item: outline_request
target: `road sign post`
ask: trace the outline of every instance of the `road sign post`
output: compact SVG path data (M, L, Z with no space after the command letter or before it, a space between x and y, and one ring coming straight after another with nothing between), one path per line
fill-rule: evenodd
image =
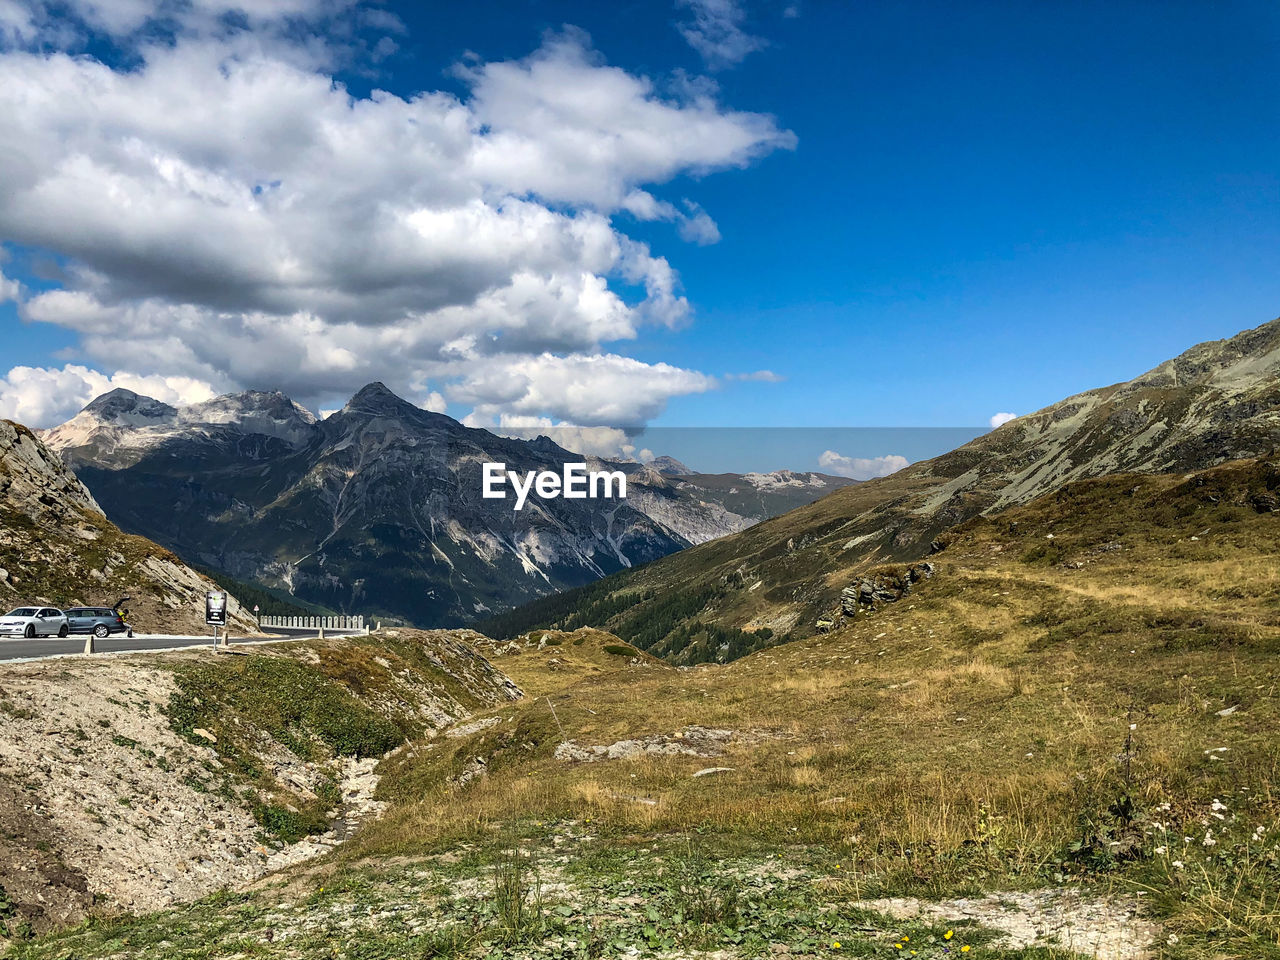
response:
M227 593L220 591L207 591L206 596L206 605L205 612L206 624L213 627L213 652L218 653L219 628L223 628L225 634L227 607Z

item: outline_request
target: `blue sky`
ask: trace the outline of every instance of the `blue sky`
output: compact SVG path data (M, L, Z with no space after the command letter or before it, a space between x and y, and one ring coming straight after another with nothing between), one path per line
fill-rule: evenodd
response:
M408 301L379 288L381 268L331 281L338 294L276 296L228 251L225 273L197 280L180 255L184 238L222 229L200 204L156 206L178 220L167 237L129 219L147 193L123 194L118 222L107 201L91 243L70 219L63 231L32 225L47 191L0 203L1 272L22 291L0 307L8 363L59 373L8 379L0 394L11 415L59 419L101 380L65 372L68 364L116 382L183 391L281 387L316 409L339 405L357 380L381 378L416 401L481 424L551 422L677 426L981 426L997 411L1024 413L1084 389L1129 378L1200 341L1224 337L1280 315L1279 10L1266 3L765 2L387 4L318 12L299 0L299 15L285 24L242 20L170 21L95 22L91 16L33 6L29 24L11 28L1 60L30 77L35 59L88 51L116 75L163 73L148 45L162 35L172 57L206 65L210 56L276 60L343 83L358 101L380 88L404 100L434 90L472 111L482 139L529 107L484 65L521 64L571 62L577 54L547 36L578 44L584 85L605 65L651 83L650 99L711 96L717 117L772 117L738 153L690 146L673 111L654 135L679 141L663 164L616 158L607 170L569 170L576 187L561 190L538 173L487 173L476 201L496 207L495 189L558 216L597 212L616 235L644 245L676 275L666 293L655 267L647 297L634 260L587 264L635 314L555 321L566 328L545 336L549 321L457 320L457 331L502 329L500 359L422 335L402 348L390 333L406 310L433 330L456 321L420 290ZM158 136L153 150L244 187L244 169L269 169L275 157L246 160L183 134ZM109 138L127 131L146 147L153 124L131 115L103 124L102 140L65 142L27 116L18 123L58 161L79 150L123 164ZM314 251L290 225L281 262L337 271L383 242L372 233L353 251ZM300 348L279 326L311 324L320 351L306 363L272 366L257 355ZM653 219L638 220L617 197L635 188L667 207ZM700 10L714 33L699 52L686 36ZM475 309L487 289L479 280L444 309ZM539 131L520 128L517 153L537 152ZM582 262L547 265L527 252L536 268L576 276ZM718 243L696 229L697 210L714 221ZM235 347L220 353L194 341L219 336ZM282 187L286 192L301 174L280 160ZM374 142L342 163L378 160ZM337 214L317 218L316 230L341 231ZM352 323L369 331L362 337L327 332ZM449 275L489 275L470 262ZM545 85L538 97L564 97L564 87ZM617 140L606 117L594 133ZM0 116L20 108L0 94ZM619 118L636 104L619 95ZM333 48L307 60L300 50Z

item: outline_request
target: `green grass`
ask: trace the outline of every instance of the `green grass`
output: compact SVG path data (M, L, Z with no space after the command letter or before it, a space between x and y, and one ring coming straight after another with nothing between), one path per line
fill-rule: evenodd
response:
M768 854L720 849L696 836L636 840L626 848L597 842L583 823L521 823L522 835L491 836L453 858L431 858L406 866L346 868L303 876L282 888L212 897L191 906L135 919L98 920L39 942L13 946L10 960L49 960L71 956L87 959L125 954L138 960L203 960L242 951L251 956L271 956L286 950L291 957L372 960L409 957L476 958L568 957L595 960L633 950L643 958L728 948L743 958L774 957L776 945L796 955L883 957L904 953L941 960L970 945L973 956L1003 960L1071 957L1064 951L1002 949L991 945L996 933L959 918L946 922L896 921L857 905L826 850L798 847Z

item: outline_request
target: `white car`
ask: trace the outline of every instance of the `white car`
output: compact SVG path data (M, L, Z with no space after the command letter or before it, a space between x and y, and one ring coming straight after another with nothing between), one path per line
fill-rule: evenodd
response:
M69 621L65 614L60 610L54 608L34 607L19 607L0 617L0 636L9 636L31 638L42 636L51 636L66 637L70 631Z

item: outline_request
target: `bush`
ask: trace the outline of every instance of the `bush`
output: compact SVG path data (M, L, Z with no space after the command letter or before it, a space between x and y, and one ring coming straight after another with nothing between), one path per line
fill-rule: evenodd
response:
M322 833L328 829L328 824L321 813L315 810L292 811L282 806L257 803L251 808L254 819L267 831L287 844L295 843L311 835Z
M1064 551L1058 545L1051 543L1040 543L1029 548L1019 557L1023 563L1032 564L1055 565L1061 562L1064 556Z
M617 644L609 644L602 647L605 652L613 655L630 657L636 655L638 651L629 646Z

